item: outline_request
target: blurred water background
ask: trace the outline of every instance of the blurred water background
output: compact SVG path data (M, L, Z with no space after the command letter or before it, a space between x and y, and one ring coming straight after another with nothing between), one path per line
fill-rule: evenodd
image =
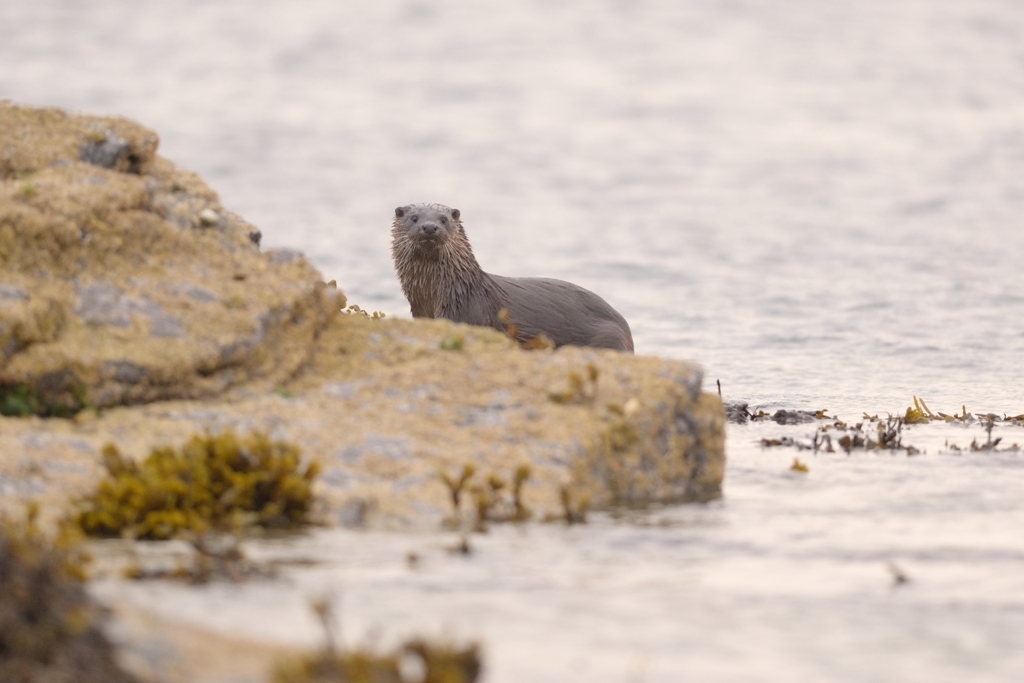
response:
M160 132L162 155L206 178L228 207L262 228L265 246L300 248L362 308L409 315L389 261L389 228L394 206L427 200L459 207L480 263L491 273L568 279L598 292L630 320L638 352L700 361L729 398L760 408L825 408L845 419L906 409L913 395L925 395L933 409L1024 414L1024 5L1014 0L768 0L428 2L269 1L0 0L0 96L21 103L128 116ZM760 449L761 436L807 436L813 426L730 425L725 500L566 530L496 531L473 564L439 554L433 569L411 576L399 559L416 538L335 532L301 546L332 560L279 586L183 595L181 588L117 588L182 616L272 639L304 638L302 590L332 579L348 586L347 618L366 628L447 628L484 641L491 656L487 681L1012 681L1024 676L1024 454L952 454L946 444L985 438L980 426L931 425L910 428L905 437L926 452L921 457L819 455L806 476L786 470L795 452ZM884 568L895 559L915 580L894 590ZM297 604L293 618L267 623L256 616L285 608ZM999 425L995 434L1024 445L1024 429Z

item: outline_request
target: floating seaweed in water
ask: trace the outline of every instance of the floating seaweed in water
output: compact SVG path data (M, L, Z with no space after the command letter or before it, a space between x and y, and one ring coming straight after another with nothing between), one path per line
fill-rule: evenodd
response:
M377 652L367 648L343 648L338 645L334 633L334 608L329 600L318 600L311 605L324 630L325 642L320 652L283 661L276 666L272 679L274 683L414 683L475 683L483 670L479 646L473 642L463 647L444 642L434 642L421 638L410 639L392 652Z
M838 439L837 443L849 455L854 449L873 450L905 451L909 455L914 455L920 452L916 447L902 444L903 418L890 418L883 422L879 420L874 440L863 428L863 423L859 423L846 435Z
M834 420L834 417L827 415L828 408L814 411L780 409L771 414L759 409L756 413L751 411L748 403L736 402L725 402L724 407L728 421L739 424L744 424L748 422L758 422L773 421L779 424L800 424L813 422L817 420Z
M855 450L874 451L872 450L904 451L909 455L914 455L920 452L916 447L902 444L903 418L891 418L877 423L877 429L874 434L865 431L863 422L851 426L837 419L830 425L822 425L816 429L811 440L802 441L786 436L778 438L762 438L760 444L764 447L794 447L800 450L834 452L832 436L827 432L832 431L844 432L834 442L849 455Z
M914 406L907 408L903 421L907 424L927 423L932 419L939 419L939 416L932 413L925 403L923 399L919 399L915 396L913 398Z
M790 437L784 436L777 438L762 438L760 442L762 447L795 447L801 450L811 449L811 446Z
M242 529L256 527L292 527L309 523L313 504L312 483L320 469L316 462L303 465L298 448L285 442L272 442L267 436L257 433L241 440L228 430L220 435L195 436L179 451L169 447L157 448L141 463L123 457L115 446L109 444L102 450L107 475L92 494L79 501L72 522L88 535L106 537L117 536L156 540L167 539L184 533L201 534L211 529Z
M761 447L792 447L803 450L834 452L832 436L826 432L832 431L842 432L833 442L849 455L856 451L904 451L908 455L920 454L920 450L914 446L903 443L902 437L904 424L919 424L935 420L954 421L969 423L979 421L963 408L963 413L953 416L932 412L922 400L916 398L915 405L907 411L911 421L907 422L907 416L880 418L876 415L864 415L865 421L851 426L838 420L829 425L820 426L815 432L812 440L804 441L786 436L775 438L761 438ZM976 437L967 448L962 448L947 440L944 447L951 452L1017 452L1022 448L1017 444L999 449L1002 437L992 438L992 432L995 424L1000 421L1016 425L1015 419L988 414L985 419L986 441L980 442ZM873 431L866 429L865 423L876 425Z
M113 648L101 628L103 612L90 601L84 589L82 559L73 547L47 539L35 525L35 508L31 508L27 523L0 516L0 681L7 683L44 683L66 681L77 683L134 683L137 679L120 669L115 659Z
M1024 414L1013 416L1004 415L1000 416L994 413L976 414L969 413L964 404L961 408L961 412L950 415L940 411L932 412L928 407L923 398L913 397L914 406L907 408L904 419L907 424L920 423L925 423L935 420L941 420L947 422L957 422L965 424L971 424L983 421L988 423L1005 422L1018 426L1024 426Z
M1002 437L992 438L992 433L996 420L990 418L986 423L986 430L987 438L985 443L979 443L976 438L973 439L967 450L974 452L1017 452L1021 450L1021 447L1015 443L1010 446L1001 449L997 447L1002 441ZM948 450L959 453L963 450L955 444L951 444L947 441L945 445Z
M258 563L249 559L241 549L241 539L234 533L220 534L209 533L195 536L191 541L192 554L188 562L182 562L170 569L161 567L147 568L136 560L123 571L125 578L136 580L159 579L174 579L187 581L194 584L203 584L218 580L225 580L236 584L251 578L272 577L276 574L276 567L271 564Z

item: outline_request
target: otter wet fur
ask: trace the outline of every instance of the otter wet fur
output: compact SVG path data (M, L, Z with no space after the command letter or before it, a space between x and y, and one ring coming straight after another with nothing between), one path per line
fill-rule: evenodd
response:
M621 315L598 295L573 284L556 279L504 277L485 273L476 260L462 224L460 210L437 204L416 204L396 208L392 231L392 256L403 291L410 303L412 315L417 318L440 318L512 332L519 343L528 343L544 335L558 346L569 345L605 348L633 352L634 347L629 325Z

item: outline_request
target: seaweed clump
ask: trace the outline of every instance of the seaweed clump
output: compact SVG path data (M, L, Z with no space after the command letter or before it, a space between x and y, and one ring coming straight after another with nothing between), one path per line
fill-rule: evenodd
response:
M7 683L135 683L136 679L121 669L115 661L113 647L101 630L102 610L89 601L84 589L80 559L72 550L49 541L36 527L31 513L27 524L15 522L6 517L0 518L0 681Z
M201 534L213 529L288 528L310 523L313 504L312 483L320 470L316 462L303 465L299 448L286 442L272 441L265 435L256 432L243 440L228 430L220 435L193 436L179 451L169 447L155 448L141 464L126 458L111 444L104 447L103 456L107 475L92 494L79 501L73 523L89 536L162 540L185 534Z
M580 404L593 405L597 398L598 388L599 370L595 364L591 362L586 365L586 376L574 370L569 372L566 387L553 387L548 390L548 399L557 404Z
M275 683L476 683L482 671L482 661L479 645L472 643L463 647L441 642L431 642L421 638L410 639L393 652L375 652L369 649L341 649L336 646L333 627L333 604L328 600L318 600L311 604L325 632L325 644L321 650L311 655L281 662L275 669L271 680Z
M240 583L252 578L275 577L277 572L275 563L252 561L242 550L241 540L237 534L221 534L209 533L191 538L192 554L188 561L180 561L175 567L145 566L138 558L124 569L125 578L133 580L147 580L160 579L183 580L195 585L200 585L219 580Z
M792 425L808 423L818 420L834 420L835 418L827 414L828 409L810 410L790 410L780 409L773 413L769 413L759 409L755 412L751 411L747 402L724 402L727 421L738 424L745 424L749 422L765 422L770 420L782 425Z
M502 477L495 473L489 475L485 483L469 485L477 471L473 463L466 463L459 476L452 476L440 469L437 474L449 491L453 514L445 518L443 523L446 528L457 529L462 526L461 504L462 494L468 490L475 498L476 519L472 530L479 532L487 532L488 523L523 522L531 517L532 513L523 501L523 487L531 475L531 468L525 464L519 465L514 472L509 485Z
M380 653L364 649L353 649L341 651L326 650L304 658L278 665L271 680L275 683L414 683L476 683L483 668L478 645L471 644L463 648L442 643L434 643L419 638L404 643L397 651Z

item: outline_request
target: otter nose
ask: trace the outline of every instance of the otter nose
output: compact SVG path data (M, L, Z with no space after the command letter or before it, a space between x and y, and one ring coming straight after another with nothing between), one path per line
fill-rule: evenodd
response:
M420 228L422 232L428 236L433 236L438 232L439 228L438 224L431 222L421 224Z

